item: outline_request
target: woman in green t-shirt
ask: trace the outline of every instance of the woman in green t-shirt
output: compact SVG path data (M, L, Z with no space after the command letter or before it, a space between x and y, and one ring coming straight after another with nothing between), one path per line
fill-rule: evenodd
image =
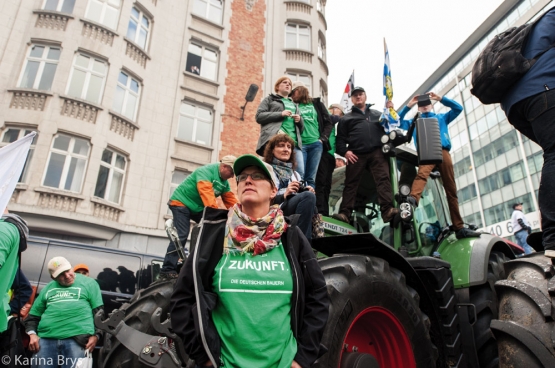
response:
M293 84L290 96L297 105L301 117L304 123L304 128L301 137L303 143L301 148L303 162L297 163L298 167L304 167L304 172L303 179L309 187L316 188L319 184L315 182L317 170L321 159L322 152L329 151L331 147L328 141L333 127L328 111L325 105L321 102L320 98L312 98L308 89L302 82L298 81Z
M237 176L237 196L240 202L228 211L209 208L205 209L197 240L177 280L171 300L171 312L172 328L183 340L186 352L199 368L204 366L290 368L309 367L325 351L319 346L327 319L329 299L324 278L308 242L295 224L295 219L287 220L277 205L270 205L277 192L272 168L253 155L243 155L234 162L234 171Z

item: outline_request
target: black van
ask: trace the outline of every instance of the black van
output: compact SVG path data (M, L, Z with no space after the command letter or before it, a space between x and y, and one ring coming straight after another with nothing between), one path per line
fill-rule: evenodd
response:
M48 271L47 264L50 259L57 256L63 256L74 266L80 263L86 264L89 269L89 277L96 279L101 289L104 303L104 311L108 313L118 308L125 302L129 301L136 290L146 288L153 280L157 280L163 261L163 257L73 242L31 236L28 241L28 249L21 254L22 269L32 286L37 286L37 293L52 280Z

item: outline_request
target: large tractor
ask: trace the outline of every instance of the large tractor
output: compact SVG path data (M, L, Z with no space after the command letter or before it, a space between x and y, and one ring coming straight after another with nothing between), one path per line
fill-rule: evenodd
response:
M331 301L329 318L322 342L329 350L316 362L315 367L352 368L360 367L403 368L456 367L496 367L499 363L497 342L489 324L500 317L495 283L506 278L505 263L516 258L513 248L500 238L486 233L477 238L458 239L449 227L450 217L440 175L434 173L428 181L418 207L414 209L406 199L417 172L418 162L415 151L404 147L397 147L390 159L391 178L396 204L402 211L391 225L383 223L380 215L375 184L372 175L366 171L357 193L356 207L349 224L325 217L326 237L313 239L313 248L318 251L319 263L325 276ZM184 351L180 340L172 333L168 316L169 302L174 280L153 283L149 288L139 291L130 302L104 319L101 315L96 316L96 324L107 332L99 358L101 368L194 366ZM330 201L331 214L338 210L343 188L344 168L335 170Z

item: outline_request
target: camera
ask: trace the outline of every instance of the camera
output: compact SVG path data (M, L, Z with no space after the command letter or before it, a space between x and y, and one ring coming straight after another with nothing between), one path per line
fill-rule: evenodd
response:
M308 190L308 188L306 186L306 181L302 180L303 181L299 181L299 187L297 193L301 193Z

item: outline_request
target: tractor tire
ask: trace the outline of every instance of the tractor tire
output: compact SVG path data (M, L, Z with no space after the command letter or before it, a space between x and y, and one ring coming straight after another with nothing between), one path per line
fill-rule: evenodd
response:
M365 367L373 360L377 361L376 367L400 368L428 368L435 367L438 353L430 338L430 319L419 309L419 296L415 290L406 285L404 274L398 270L389 266L388 262L381 258L356 255L339 255L318 261L326 279L331 302L329 319L323 337L322 344L328 348L328 352L315 363L315 367L328 368L352 368Z
M148 287L137 292L129 302L124 304L120 309L126 313L124 320L127 325L139 331L156 336L158 334L151 325L151 316L157 308L162 307L162 316L169 314L169 304L171 295L173 291L175 280L164 280L152 284ZM99 353L99 366L105 368L123 368L148 367L148 366L138 362L138 357L130 351L113 336L105 333L104 344Z
M527 256L510 261L505 264L505 270L508 275L507 279L496 283L496 287L499 297L499 319L492 321L491 327L497 339L499 354L499 368L526 368L555 367L555 305L553 297L555 297L555 269L551 258L545 256L542 251Z
M504 265L508 260L506 256L502 253L497 251L492 251L489 256L487 281L484 284L471 287L469 291L470 297L470 303L475 306L476 318L473 328L475 345L480 368L493 368L498 366L498 350L495 338L490 326L492 320L498 318L498 299L495 287L495 283L506 278Z

